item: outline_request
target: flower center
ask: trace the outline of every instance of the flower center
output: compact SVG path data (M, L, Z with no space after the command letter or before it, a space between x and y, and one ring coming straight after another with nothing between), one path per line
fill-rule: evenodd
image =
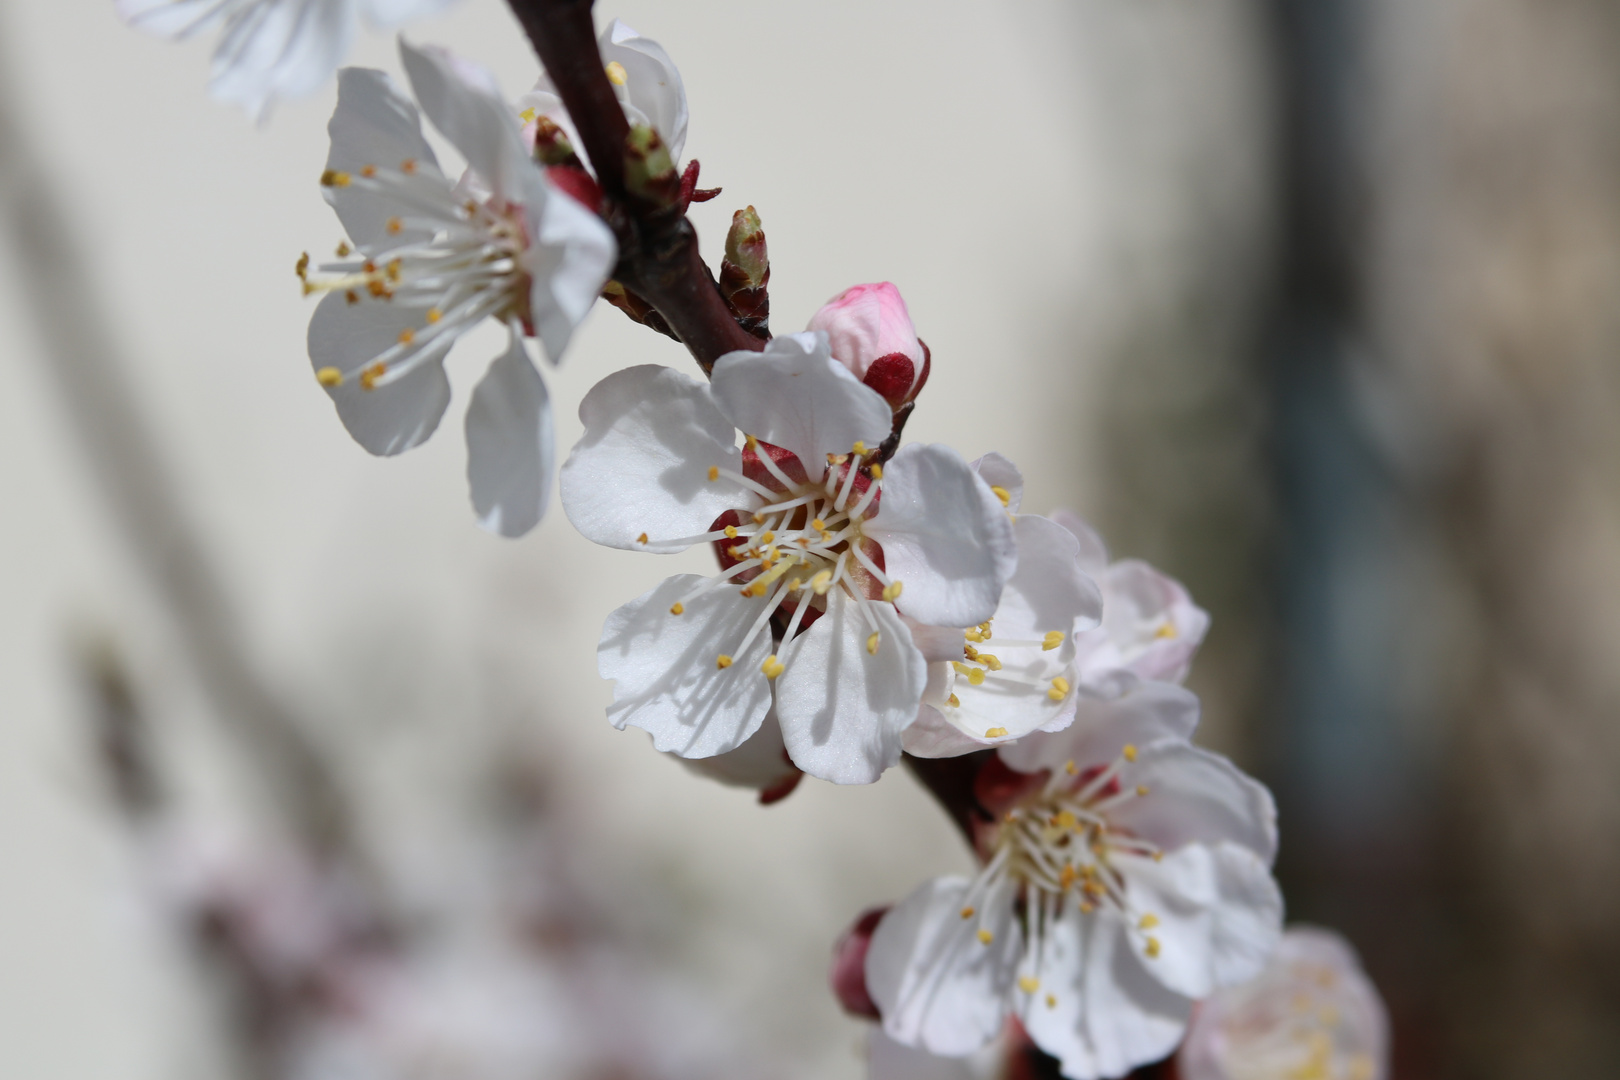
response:
M882 547L862 533L862 524L877 514L882 490L882 466L865 463L867 448L858 442L847 455L831 456L824 480L809 482L801 462L792 454L748 435L742 473L711 466L707 473L710 483L724 478L751 490L758 500L752 508L741 508L723 513L709 533L658 543L677 544L713 543L722 569L669 609L677 617L692 599L716 588L739 586L740 597L763 601L749 632L734 652L740 654L780 615L780 640L787 642L827 610L829 595L840 589L858 605L870 631L865 642L868 653L876 654L883 638L873 608L878 603L894 603L904 587L884 571ZM773 653L762 668L774 680L786 667ZM731 654L718 654L717 666L730 667ZM642 533L641 543L652 542Z
M368 165L356 173L327 170L320 179L325 187L365 191L401 211L384 222L385 238L355 250L345 241L335 250L339 261L322 263L312 275L307 253L299 259L296 269L305 294L340 291L351 305L367 297L422 311L420 326L406 326L392 345L347 371L325 367L317 374L323 385L336 386L355 376L368 391L396 380L423 363L441 358L463 331L488 316L530 324L530 278L521 261L529 242L522 207L490 198L458 200L437 170L424 171L411 159L392 169Z

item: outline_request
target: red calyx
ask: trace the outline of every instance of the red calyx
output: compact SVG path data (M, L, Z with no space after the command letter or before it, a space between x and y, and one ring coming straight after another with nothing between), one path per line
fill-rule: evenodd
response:
M863 382L882 396L896 409L915 398L925 385L931 370L931 355L926 344L919 341L925 353L920 377L911 358L900 352L887 354L874 360L867 370Z
M603 194L595 179L584 169L572 166L553 166L546 169L547 177L555 187L567 194L593 213L601 214Z
M711 200L721 194L722 188L698 189L697 184L701 165L697 159L691 159L681 174L679 204L683 213L693 203L701 203Z
M879 1021L881 1016L867 989L864 966L873 933L884 915L890 910L889 905L872 908L863 913L838 941L834 948L833 960L829 972L829 981L835 997L846 1012L854 1016Z

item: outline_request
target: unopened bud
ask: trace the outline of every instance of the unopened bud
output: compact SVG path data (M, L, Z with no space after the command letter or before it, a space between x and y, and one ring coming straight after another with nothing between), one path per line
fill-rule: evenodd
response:
M760 217L752 205L735 212L725 243L725 262L737 268L747 288L760 288L766 283L769 273L769 263L765 236Z
M679 200L681 180L667 147L655 129L646 125L633 125L626 139L626 188L631 194L661 205L672 205Z
M544 166L580 166L580 161L565 131L549 117L538 114L533 123L533 147L535 159Z
M770 271L766 240L758 213L752 205L736 212L726 238L725 255L722 261L719 280L721 292L741 327L758 337L769 340L768 316L769 310L768 286Z
M886 282L853 286L822 307L810 321L808 329L827 332L832 355L897 409L917 396L925 383L931 367L929 351L917 336L905 304L896 286Z

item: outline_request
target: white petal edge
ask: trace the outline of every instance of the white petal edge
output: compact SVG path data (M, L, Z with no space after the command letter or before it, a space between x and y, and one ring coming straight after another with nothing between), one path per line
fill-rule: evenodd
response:
M524 348L519 334L513 329L506 352L494 359L474 390L464 419L468 452L467 473L472 503L481 528L511 539L526 534L541 520L549 503L554 456L554 425L547 387Z
M356 376L326 390L347 430L367 452L384 456L398 454L424 442L436 428L450 401L450 386L442 367L442 349L437 356L426 357L406 374L368 391ZM309 356L316 372L331 366L342 371L353 371L396 344L404 329L419 329L425 322L424 311L367 299L350 305L341 294L330 293L321 300L312 316L307 336Z

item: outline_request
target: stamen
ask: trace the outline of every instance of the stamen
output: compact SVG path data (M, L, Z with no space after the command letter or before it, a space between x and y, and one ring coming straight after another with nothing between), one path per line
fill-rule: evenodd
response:
M1048 698L1054 701L1063 701L1070 691L1070 685L1065 677L1057 676L1051 679L1051 687L1048 691Z
M776 655L772 654L763 662L761 671L765 674L767 678L773 680L785 671L785 664L778 660Z
M1046 633L1042 642L1042 647L1043 651L1051 651L1060 647L1065 639L1066 635L1060 631L1051 631Z
M1040 983L1038 979L1032 976L1019 976L1018 983L1019 987L1025 994L1033 994L1039 989Z
M866 642L866 650L871 655L875 655L878 650L880 642L880 632L873 632L868 638Z
M338 386L343 383L343 376L340 370L334 367L328 366L319 369L316 374L319 384L329 388Z
M977 937L980 943L987 946L991 944L994 939L994 935L989 929L981 927L977 932Z
M975 913L975 908L971 906L966 906L961 909L960 915L963 920L972 918Z
M676 616L681 615L684 611L684 605L678 601L670 607L670 614Z
M718 654L716 664L718 669L725 669L732 665L734 659L730 656L725 654Z
M1004 738L1009 734L1008 729L1004 727L994 727L985 731L984 738Z
M1000 501L1004 507L1010 506L1010 493L1006 488L999 486L992 486L991 489Z
M892 580L883 590L882 597L884 600L893 603L902 593L903 583L897 580Z
M708 481L713 482L719 478L719 468L716 466L710 466L708 470Z
M605 71L610 82L617 86L626 86L628 81L626 69L617 61L610 61L605 66Z

